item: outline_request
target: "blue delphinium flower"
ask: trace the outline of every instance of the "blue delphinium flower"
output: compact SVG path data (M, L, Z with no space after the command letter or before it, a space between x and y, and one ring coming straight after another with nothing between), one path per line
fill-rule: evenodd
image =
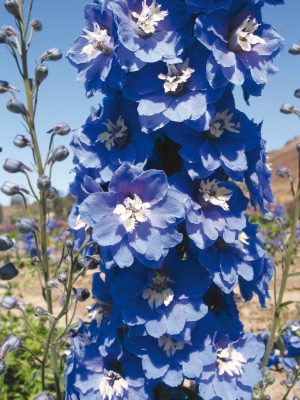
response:
M244 178L244 174L248 167L246 152L251 150L260 144L260 133L254 123L247 118L245 114L235 109L234 101L230 86L228 86L223 96L215 104L216 113L210 122L207 131L199 132L183 124L169 123L164 129L167 135L176 142L181 144L182 148L179 153L185 162L186 167L193 179L197 178L202 179L210 175L221 166L231 179L241 182Z
M108 93L107 84L116 89L121 88L122 84L125 80L126 75L119 65L115 54L116 40L111 12L107 7L107 2L104 0L96 4L86 4L85 9L85 27L82 34L74 42L66 55L69 60L78 70L77 82L84 83L88 98L97 93Z
M247 153L248 168L245 174L245 182L247 186L249 193L250 197L250 201L255 210L257 210L257 205L259 205L260 209L263 213L268 213L268 209L265 203L265 200L270 204L274 202L274 199L270 183L272 175L271 169L271 165L267 163L267 154L265 148L266 143L262 138L259 145L255 148Z
M258 225L253 225L248 222L246 227L240 233L236 233L236 237L234 242L230 244L226 243L223 238L219 237L213 245L203 250L199 249L198 258L201 264L209 270L213 280L225 293L230 293L234 288L238 280L238 276L242 276L246 282L254 280L254 270L252 262L263 257L265 253L265 249L261 242L257 239L256 234L258 230Z
M265 0L266 2L267 3L273 5L283 5L285 4L285 0Z
M139 71L129 74L122 90L125 96L135 101L139 101L138 109L139 117L142 128L145 132L150 132L166 125L169 121L190 123L199 130L207 129L211 116L214 112L214 107L213 103L220 98L224 90L222 87L214 91L210 86L205 76L206 61L209 55L209 51L197 41L192 46L187 49L184 55L183 63L169 64L159 62L152 64L148 64Z
M254 273L254 278L250 281L246 281L241 277L239 277L239 282L240 290L241 294L246 301L250 301L253 297L253 293L257 294L262 308L267 308L266 299L271 298L269 291L268 282L270 282L273 276L274 268L271 262L272 259L269 257L264 257L264 258L253 261L252 265Z
M252 391L254 386L261 380L262 376L258 365L264 353L264 347L254 335L248 332L244 334L237 340L233 340L228 336L227 332L222 329L215 334L213 342L217 360L209 365L204 367L200 379L196 381L199 385L199 395L205 400L210 400L214 398L219 398L223 400L229 400L238 399L251 400Z
M130 268L130 272L127 272L116 279L110 289L110 293L115 301L122 305L122 313L125 323L130 326L139 325L144 325L148 334L157 338L165 334L174 335L181 333L186 326L188 322L194 322L202 318L207 312L207 306L203 303L202 296L206 291L210 283L209 276L207 270L193 262L187 260L183 260L178 256L177 251L172 249L164 260L162 267L156 274L148 268L142 265L139 261L135 261ZM191 323L187 326L191 329Z
M89 117L87 123L79 130L74 132L72 144L73 150L81 165L88 168L97 170L103 182L107 182L111 180L113 174L120 165L125 161L136 164L145 163L150 156L153 143L151 137L142 131L138 119L137 108L137 104L119 95L118 97L106 98L103 101L104 106L98 112L96 117L94 110L92 111L93 117Z
M222 180L222 175L219 170L208 179L192 181L186 174L177 174L172 177L173 186L181 193L186 215L185 220L187 233L189 237L199 249L204 249L212 245L220 237L227 243L234 243L237 233L240 233L246 226L246 218L243 212L247 209L248 200L234 182Z
M229 10L219 10L210 14L202 14L197 18L195 32L196 37L211 51L207 64L207 79L214 88L226 85L230 82L236 85L243 85L245 96L248 100L249 95L259 96L269 76L273 75L278 70L273 64L273 58L277 56L284 46L284 41L273 27L261 22L261 8L265 2L254 0L234 0Z
M23 236L22 235L22 239L25 243L25 244L22 248L22 250L29 252L30 252L31 249L35 247L35 242L34 235L31 233L28 234Z
M178 30L185 27L190 18L190 14L185 3L179 0L160 0L158 4L155 0L115 0L108 3L108 7L112 12L116 27L119 44L117 51L117 56L120 63L126 70L133 71L140 69L147 63L153 63L161 60L165 62L173 63L182 61L180 57L184 51L184 47L190 42L191 38L186 38L182 39Z
M200 12L210 13L219 9L229 9L230 6L232 2L232 0L186 0L187 5L190 12L198 14Z
M143 264L151 267L159 268L163 259L171 248L181 242L182 236L178 231L176 223L183 217L183 206L178 200L178 192L168 186L167 177L163 171L152 170L144 171L126 162L115 172L109 184L107 192L91 194L80 206L80 213L83 221L93 227L93 238L101 246L108 246L113 258L120 268L131 266L136 256Z

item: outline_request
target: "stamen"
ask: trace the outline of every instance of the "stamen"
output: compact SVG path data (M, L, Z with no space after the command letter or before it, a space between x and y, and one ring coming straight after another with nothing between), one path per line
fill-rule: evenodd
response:
M199 193L197 197L198 202L204 206L208 203L218 206L222 207L223 210L228 211L229 207L227 203L232 195L232 191L223 186L219 186L219 182L215 179L211 181L207 180L207 182L202 181L200 185Z
M120 374L113 371L112 370L108 371L104 368L104 375L99 386L100 392L103 400L107 399L112 400L112 399L115 395L119 397L123 397L123 389L128 390L128 383L124 380Z
M174 293L170 286L171 280L167 277L154 277L148 288L144 289L142 296L144 299L148 299L148 303L153 310L154 304L156 308L160 306L164 303L165 306L168 306L172 301L174 297Z
M154 0L150 7L147 6L147 0L142 1L142 12L139 14L135 12L131 12L132 16L136 23L138 28L138 35L144 38L154 33L155 33L158 22L163 20L168 14L168 11L160 11L161 5L156 5L156 0Z
M225 129L231 132L239 133L238 129L240 128L240 123L239 123L235 125L234 123L230 122L234 114L233 113L229 114L228 115L229 110L228 109L220 113L218 112L210 123L210 127L207 135L209 139L216 139L220 138L223 133Z
M258 36L254 35L254 33L258 28L261 25L257 23L254 17L251 21L249 17L244 20L244 21L241 25L236 28L230 35L228 42L228 48L235 52L244 51L248 52L252 50L252 46L259 43L265 43L265 40Z
M163 350L166 351L167 356L169 357L172 355L174 355L177 350L180 350L184 348L184 345L192 345L192 343L190 342L178 341L166 335L164 335L158 339L158 341L159 347L160 347L164 346Z
M112 301L106 302L96 299L96 301L93 305L87 306L88 312L89 310L87 317L93 320L97 320L97 327L99 328L103 317L106 318L110 316L113 310L113 305Z
M236 375L241 375L242 371L242 364L247 362L242 354L234 349L231 344L227 348L223 349L218 349L217 352L217 363L219 371L219 374L222 375L226 372L231 376Z
M175 64L177 65L171 64L172 65L167 64L168 71L167 75L159 74L158 79L165 80L164 87L165 93L170 92L174 94L178 94L184 90L185 84L191 76L195 70L188 67L189 62L189 58L187 58L184 63L180 64Z
M109 45L111 38L108 34L106 29L101 30L99 24L94 21L94 32L88 31L87 29L83 29L86 35L81 35L88 40L88 44L83 47L81 54L85 53L88 54L90 59L93 58L96 53L102 52L103 55L109 55L113 49Z
M130 135L128 129L125 125L123 120L120 115L115 125L108 119L106 123L102 123L107 127L107 131L104 132L98 135L96 142L100 141L101 143L105 143L106 148L110 151L112 147L116 144L120 148L125 146L128 142Z

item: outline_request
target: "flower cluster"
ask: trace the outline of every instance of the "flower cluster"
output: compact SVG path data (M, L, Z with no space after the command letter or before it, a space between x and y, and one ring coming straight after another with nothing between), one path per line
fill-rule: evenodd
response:
M75 178L70 189L76 200L69 219L77 250L82 246L88 231L94 245L85 249L82 255L88 260L97 254L100 271L93 275L93 305L89 306L90 327L80 325L79 334L72 342L66 375L67 399L100 399L107 400L164 398L162 391L178 387L184 379L196 381L202 399L251 399L252 388L261 378L259 364L265 348L253 334L244 332L232 292L238 283L245 302L251 300L255 292L264 308L273 268L257 235L258 227L250 223L245 213L249 202L263 212L268 212L265 202L274 202L270 185L271 174L260 124L256 124L234 106L233 86L241 86L247 103L251 95L259 96L268 78L277 71L272 61L282 50L284 42L275 29L262 21L261 10L264 0L159 0L95 0L85 6L85 22L83 32L75 41L67 55L69 60L78 70L77 80L85 85L87 97L102 93L101 103L98 109L93 108L84 125L73 133L72 148L74 152ZM240 189L243 182L248 189L248 196Z

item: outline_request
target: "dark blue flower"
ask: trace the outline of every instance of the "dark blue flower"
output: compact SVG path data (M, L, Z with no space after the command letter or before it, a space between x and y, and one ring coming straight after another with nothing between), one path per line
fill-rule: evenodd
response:
M173 123L169 123L164 129L167 135L177 143L181 144L182 148L179 153L185 162L186 167L193 179L197 178L202 179L210 175L221 166L231 179L238 181L244 181L244 174L248 167L246 152L251 150L259 144L260 138L260 133L254 123L247 118L245 114L235 109L234 101L230 86L228 86L223 96L215 104L216 113L210 122L207 130L200 132L197 131L197 121L194 122L195 128L189 127L182 123L177 124Z
M285 0L265 0L266 2L267 3L271 5L276 5L274 6L279 5L283 5L285 4Z
M139 101L138 109L139 117L142 128L145 132L150 132L166 125L169 121L180 122L184 122L188 125L197 126L197 130L204 130L208 124L214 111L214 102L220 98L224 90L222 87L214 91L210 86L205 76L206 62L210 52L197 41L185 51L184 62L180 64L166 64L162 62L158 62L153 64L148 64L140 70L129 74L123 89L123 94L127 97L135 101Z
M214 348L216 352L217 361L209 365L204 367L200 379L196 381L199 385L199 395L205 400L210 400L216 398L220 398L223 400L230 400L243 398L245 400L251 400L252 391L254 386L261 380L262 376L258 365L264 353L264 347L255 336L250 333L245 333L238 339L233 341L228 335L226 331L224 332L222 328L216 334L214 338Z
M198 14L200 12L210 13L219 9L229 9L230 6L232 2L232 0L186 0L187 5L190 12Z
M226 243L223 238L219 237L213 245L203 250L199 250L198 258L201 264L208 269L216 285L220 287L225 293L230 293L234 288L238 280L239 276L243 277L246 282L246 284L254 279L254 272L253 261L260 259L265 255L265 249L261 242L257 239L256 234L258 230L258 225L253 225L248 222L246 227L240 233L236 233L236 237L234 242L230 244Z
M116 47L113 22L111 12L107 7L107 1L103 0L97 4L86 4L85 9L85 27L83 33L74 42L67 54L67 58L78 70L77 81L85 84L86 91L88 97L98 93L108 93L107 84L116 89L120 89L125 80L126 75L119 65L115 53L115 47Z
M237 234L241 232L246 226L246 218L243 212L247 209L248 200L243 194L240 188L234 183L228 180L224 181L221 173L217 170L217 174L213 174L210 178L202 181L198 180L191 181L187 174L177 174L172 177L173 186L183 195L181 200L184 204L186 215L185 220L187 233L189 237L199 249L205 249L210 246L220 237L227 243L234 243Z
M277 56L283 48L284 41L273 27L261 22L261 11L264 1L250 0L234 0L229 10L219 10L210 14L201 14L197 19L195 31L196 36L211 52L207 64L207 78L213 88L225 86L230 82L236 85L243 85L245 97L247 100L250 95L259 96L269 76L273 75L278 70L273 64L273 58Z
M267 154L265 148L265 141L261 138L260 144L254 149L248 152L247 155L248 168L245 174L245 180L250 196L250 201L255 210L257 210L257 204L263 213L268 213L268 209L266 206L264 199L269 203L273 203L274 199L270 183L272 175L270 164L267 163Z
M144 264L151 267L159 268L163 259L170 249L182 241L182 235L178 232L176 223L183 217L183 207L178 200L178 192L168 186L167 177L163 171L151 170L145 171L126 162L115 172L108 187L108 192L91 194L80 206L80 213L83 221L93 227L93 238L101 246L109 247L112 256L119 267L127 267L131 265L136 257Z
M190 18L190 14L185 3L179 0L160 0L158 5L155 1L149 0L116 0L109 2L108 7L112 12L116 27L118 40L120 43L117 50L117 55L119 62L124 69L131 71L135 71L141 68L147 63L153 63L161 60L169 63L182 62L181 56L187 43L191 43L191 38L182 38L178 30L182 29L186 25Z
M115 301L122 305L122 313L125 323L130 326L139 325L144 325L148 334L157 338L165 334L170 335L176 335L182 333L188 322L194 322L202 318L207 312L207 306L203 304L202 296L207 289L210 283L209 277L207 270L193 262L187 260L183 260L177 255L177 251L172 249L164 260L162 267L156 274L148 268L142 265L139 261L135 261L129 271L117 278L111 287L110 292ZM191 329L191 324L188 324L188 328Z
M144 164L150 156L153 143L151 137L142 131L138 119L137 108L137 104L127 99L121 95L115 98L105 98L103 102L104 106L97 113L93 109L91 116L83 127L73 133L74 137L71 145L76 156L83 167L96 170L100 176L103 183L111 180L113 174L120 165L125 161L136 164Z

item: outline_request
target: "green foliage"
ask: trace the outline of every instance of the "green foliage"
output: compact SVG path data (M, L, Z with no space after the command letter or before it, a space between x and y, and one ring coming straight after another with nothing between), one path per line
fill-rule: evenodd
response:
M3 224L3 218L4 220L3 212L3 208L1 204L0 206L0 224Z

